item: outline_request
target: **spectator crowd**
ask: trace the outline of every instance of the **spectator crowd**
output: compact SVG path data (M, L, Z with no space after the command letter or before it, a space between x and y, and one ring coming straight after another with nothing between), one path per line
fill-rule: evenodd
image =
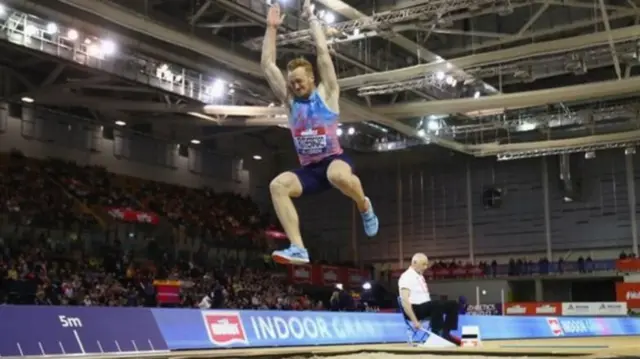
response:
M250 198L232 193L218 193L209 188L195 189L117 175L97 166L81 166L71 162L56 159L40 160L25 157L17 151L10 154L0 154L0 303L48 305L119 306L172 306L214 308L302 310L321 309L329 306L330 291L313 299L299 288L287 284L285 275L264 257L267 241L263 229L272 228ZM177 253L170 243L149 240L145 249L136 251L124 245L126 238L106 234L100 243L89 246L79 233L110 233L109 223L115 220L103 209L112 207L156 214L174 228L179 228L193 235L216 239L215 243L202 243L210 247L223 246L244 237L250 239L241 246L229 245L226 258L211 262L206 257ZM169 280L179 284L179 303L163 303L158 300L158 286L153 285L160 280Z

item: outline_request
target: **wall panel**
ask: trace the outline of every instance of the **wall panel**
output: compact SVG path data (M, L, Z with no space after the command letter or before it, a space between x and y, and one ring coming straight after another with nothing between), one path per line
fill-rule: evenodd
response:
M535 251L545 248L544 230L544 218L541 167L540 159L532 159L516 161L497 162L490 158L471 162L473 221L475 249L475 254L494 253L505 253L519 251ZM496 188L502 191L502 204L495 208L488 208L483 202L483 192L490 188Z
M598 152L596 158L590 159L585 159L583 154L575 154L571 156L572 168L572 174L575 180L581 183L581 193L578 200L567 202L559 185L559 166L556 158L549 158L550 195L549 195L551 218L552 250L568 250L578 248L601 248L611 246L631 246L630 222L626 183L624 154L622 149L609 151Z
M571 156L572 179L579 188L579 195L569 203L560 178L559 159L554 157L499 162L492 158L484 159L462 158L445 165L432 165L426 164L401 167L394 167L361 173L368 194L373 200L381 222L380 237L367 241L359 235L358 241L362 259L378 261L387 259L387 263L397 264L401 255L406 261L414 252L423 251L433 257L448 258L467 258L469 254L469 237L466 178L468 170L471 180L471 206L474 255L481 257L546 252L546 232L542 161L547 161L549 197L549 228L554 258L565 255L568 250L576 251L603 250L610 248L630 249L632 245L624 149L597 152L596 158L586 160L583 153ZM502 191L501 205L490 209L483 201L483 191L495 187ZM640 161L634 156L634 175L640 182ZM391 248L382 242L397 241ZM635 189L639 191L638 184L634 183Z

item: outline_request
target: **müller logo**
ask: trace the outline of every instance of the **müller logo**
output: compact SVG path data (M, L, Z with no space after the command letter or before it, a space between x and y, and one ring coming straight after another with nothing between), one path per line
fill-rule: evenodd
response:
M640 292L636 291L628 291L626 294L626 299L629 300L640 300Z
M242 344L249 345L247 335L241 320L240 313L236 312L203 311L202 314L209 338L214 345L219 346L228 346L234 344Z
M295 266L294 269L294 277L299 280L311 280L311 274L308 268L304 266Z
M332 282L336 282L338 278L337 275L334 270L329 269L324 271L324 279L327 281Z
M550 305L546 304L538 307L536 307L536 313L539 314L556 314L556 308Z
M546 319L548 324L549 328L554 336L559 337L557 336L562 336L564 335L564 331L558 319L556 318L551 317Z

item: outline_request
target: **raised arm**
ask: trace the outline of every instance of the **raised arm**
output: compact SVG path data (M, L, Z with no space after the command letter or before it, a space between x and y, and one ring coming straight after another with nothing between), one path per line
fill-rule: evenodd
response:
M317 55L317 66L321 81L321 85L326 92L326 96L330 98L338 98L339 92L340 92L337 75L332 61L323 27L317 17L313 15L310 0L305 0L304 7L305 14L308 18L310 26L310 33L315 43Z
M286 82L282 73L276 63L276 43L277 29L283 21L284 16L281 16L278 2L275 2L269 10L267 17L267 28L263 43L261 59L261 65L268 83L278 99L287 105L288 102Z

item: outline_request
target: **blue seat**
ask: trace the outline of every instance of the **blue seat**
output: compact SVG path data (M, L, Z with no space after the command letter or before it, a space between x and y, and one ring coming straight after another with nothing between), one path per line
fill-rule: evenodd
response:
M418 343L422 343L429 337L430 324L428 320L422 321L423 327L420 329L415 329L410 321L404 316L404 312L402 304L402 300L400 296L398 296L397 301L400 313L402 316L405 323L407 329L408 343L412 345L417 342Z

